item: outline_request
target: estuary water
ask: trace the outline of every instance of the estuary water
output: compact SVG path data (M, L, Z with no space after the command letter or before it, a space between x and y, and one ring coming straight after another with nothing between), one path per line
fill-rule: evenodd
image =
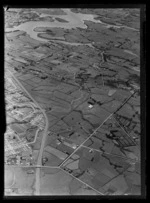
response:
M47 42L49 41L48 39L44 39L37 36L39 32L35 32L34 29L38 27L50 27L54 28L54 27L67 29L80 28L86 29L87 27L84 23L85 19L87 21L91 21L96 23L100 23L104 24L99 20L93 19L98 15L87 14L75 13L73 12L69 9L61 9L67 14L65 15L57 15L41 14L40 17L44 17L49 16L53 18L58 17L68 21L68 23L64 22L59 22L56 20L53 21L55 22L41 21L31 21L23 23L17 26L15 26L12 28L7 28L6 27L5 32L9 32L19 30L24 31L32 38L39 41Z

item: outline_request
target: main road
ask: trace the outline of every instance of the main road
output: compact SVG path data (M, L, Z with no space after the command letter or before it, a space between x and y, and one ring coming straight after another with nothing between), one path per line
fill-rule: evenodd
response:
M45 127L43 133L42 141L41 142L41 146L39 152L37 163L37 165L41 166L42 164L42 156L43 152L46 139L48 130L48 120L47 116L45 112L39 105L35 100L23 86L17 78L7 69L10 74L15 81L24 91L32 100L41 111L43 114L45 118ZM34 194L36 195L40 195L40 167L38 168L36 168L35 181L35 190Z

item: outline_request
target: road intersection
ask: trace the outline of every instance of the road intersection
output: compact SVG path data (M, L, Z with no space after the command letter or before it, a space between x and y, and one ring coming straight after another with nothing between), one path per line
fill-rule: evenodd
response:
M16 82L32 100L34 103L40 110L43 114L45 118L45 126L43 131L43 135L39 152L37 162L38 163L34 166L29 166L36 168L35 179L35 183L34 190L35 188L34 195L40 195L40 172L41 168L45 168L43 167L50 168L54 168L59 169L63 171L74 178L80 182L81 182L101 195L105 195L99 191L96 190L92 187L86 183L82 181L68 172L63 169L62 167L65 162L78 150L82 147L86 147L84 145L88 139L90 139L97 131L108 119L112 117L114 113L124 105L135 93L135 92L128 98L125 101L116 111L112 113L100 124L98 128L95 129L93 133L88 136L73 152L58 166L54 167L48 166L42 166L42 156L44 148L47 135L49 133L48 129L49 125L47 116L45 112L39 105L35 100L22 85L15 76L11 73L10 73L13 78ZM37 132L34 140L34 142L37 136L38 132ZM23 167L22 165L21 167Z

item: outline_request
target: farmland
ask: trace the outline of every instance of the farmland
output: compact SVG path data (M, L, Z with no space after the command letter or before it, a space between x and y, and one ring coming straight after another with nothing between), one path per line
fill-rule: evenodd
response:
M93 195L141 195L140 171L141 161L141 151L140 88L140 9L74 9L9 9L5 14L5 93L7 130L5 134L5 159L6 171L9 175L5 182L6 186L6 195L46 195L50 196L57 195Z

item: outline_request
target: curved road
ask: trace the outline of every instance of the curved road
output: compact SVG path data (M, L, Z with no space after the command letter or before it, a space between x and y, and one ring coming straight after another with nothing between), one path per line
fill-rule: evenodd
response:
M45 122L46 122L43 134L43 137L41 142L41 146L39 152L37 163L37 165L41 166L42 164L42 156L44 148L46 138L48 129L48 119L45 112L39 105L35 100L28 92L23 86L17 78L8 70L8 71L12 77L21 88L22 89L26 92L26 93L33 101L41 111L45 117ZM35 195L40 195L40 168L38 168L36 169L35 186Z

